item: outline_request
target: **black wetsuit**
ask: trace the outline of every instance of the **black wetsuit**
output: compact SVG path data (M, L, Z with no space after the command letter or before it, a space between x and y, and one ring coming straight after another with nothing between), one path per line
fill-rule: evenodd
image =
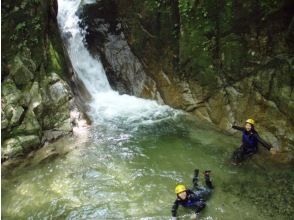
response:
M186 190L187 196L185 200L180 199L178 196L174 203L171 210L173 218L174 217L176 217L178 208L180 206L191 209L195 211L195 213L198 213L205 208L206 204L206 201L210 195L212 191L213 187L210 179L209 176L205 176L206 187L202 187L198 186L198 176L194 176L193 181L193 187L192 191L191 189Z
M242 136L242 144L239 148L235 150L232 156L232 160L236 163L240 163L241 162L252 155L258 152L258 143L260 143L266 148L269 150L273 147L272 146L264 141L258 134L254 129L248 132L245 128L236 126L232 126L232 128L237 130L242 131L243 135Z

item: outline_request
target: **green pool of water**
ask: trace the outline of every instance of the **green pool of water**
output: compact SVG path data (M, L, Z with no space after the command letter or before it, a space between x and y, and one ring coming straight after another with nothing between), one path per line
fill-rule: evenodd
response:
M238 167L233 166L228 162L231 152L239 145L240 139L220 132L207 125L180 115L175 119L162 120L154 123L144 124L134 129L106 126L93 126L82 136L67 137L45 147L13 169L2 169L2 219L132 219L169 219L171 215L171 207L175 198L174 188L177 183L191 184L192 173L195 168L202 170L211 169L215 189L201 218L215 220L248 220L293 219L294 191L293 185L294 179L293 168L274 164L267 159L267 153L263 152ZM189 212L181 208L179 212L180 219L189 219Z

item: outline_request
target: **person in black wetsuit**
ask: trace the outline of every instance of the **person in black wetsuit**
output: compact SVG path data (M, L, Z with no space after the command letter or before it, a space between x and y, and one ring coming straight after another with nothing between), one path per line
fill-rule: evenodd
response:
M253 119L247 119L244 127L240 127L233 125L232 128L237 130L242 131L242 143L240 147L233 152L232 158L232 162L235 166L236 165L240 163L249 157L257 153L258 149L258 143L261 143L264 147L272 152L274 151L274 148L269 144L262 139L254 129L254 125L255 123Z
M175 191L177 195L177 197L172 207L172 220L176 220L177 212L179 206L183 206L183 207L191 209L194 211L193 215L190 217L193 219L197 219L199 216L201 211L205 208L206 204L206 201L210 195L212 191L213 187L210 177L210 171L205 171L204 174L205 179L206 187L199 186L198 183L198 175L199 171L197 168L194 172L194 177L192 181L193 183L193 188L191 189L187 189L184 185L180 184L176 186Z

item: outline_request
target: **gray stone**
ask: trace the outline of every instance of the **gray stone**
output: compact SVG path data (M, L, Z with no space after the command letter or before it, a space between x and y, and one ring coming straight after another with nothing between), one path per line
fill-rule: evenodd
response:
M59 81L61 81L61 79L59 75L57 73L53 72L52 72L48 78L48 82L49 80L50 84L53 84Z
M8 105L10 106L6 106L5 111L7 114L8 116L11 112L12 113L12 117L11 117L9 125L12 126L14 126L18 124L24 111L24 109L20 106L16 106Z
M52 100L55 104L62 104L69 100L69 93L64 83L60 81L57 82L50 86L49 90L50 94L50 96Z
M38 82L34 82L31 87L30 92L29 90L30 97L30 101L29 108L33 110L38 107L42 104L42 97L40 93L39 87L39 83Z

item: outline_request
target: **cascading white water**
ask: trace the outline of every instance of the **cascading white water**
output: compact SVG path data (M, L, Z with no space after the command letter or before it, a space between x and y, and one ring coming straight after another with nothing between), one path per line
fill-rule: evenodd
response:
M68 52L74 69L78 76L82 81L92 97L92 101L89 104L91 107L89 114L94 123L114 122L116 124L132 125L133 126L139 123L148 123L155 120L158 120L175 115L176 111L166 106L159 105L154 101L146 100L127 95L119 95L118 92L112 90L107 79L106 75L100 60L91 56L84 44L84 30L80 29L79 22L80 20L77 14L78 9L84 4L96 3L90 0L85 1L79 0L59 0L58 23L67 45Z
M80 20L76 14L81 4L81 0L59 0L58 22L61 30L67 43L69 55L73 66L78 76L83 82L88 90L92 95L102 92L110 91L111 89L106 77L104 70L100 62L92 57L88 51L85 47L83 43L84 39L84 35L83 30L80 29L79 24Z

